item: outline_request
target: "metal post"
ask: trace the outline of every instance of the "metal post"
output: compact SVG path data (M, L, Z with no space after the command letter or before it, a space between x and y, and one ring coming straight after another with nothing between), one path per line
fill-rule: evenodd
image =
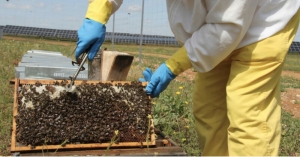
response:
M142 2L142 11L141 24L140 39L140 46L139 61L139 69L141 70L142 55L142 50L143 36L143 28L144 14L144 0Z
M113 24L112 37L112 49L114 52L114 36L115 22L115 12L113 15Z
M0 29L0 39L2 39L3 33L3 29Z

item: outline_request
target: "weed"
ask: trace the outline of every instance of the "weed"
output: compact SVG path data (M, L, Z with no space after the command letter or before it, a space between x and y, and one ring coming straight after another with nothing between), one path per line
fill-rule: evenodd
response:
M155 127L157 127L179 144L189 155L197 156L201 153L201 149L199 147L198 141L196 137L196 132L194 122L194 118L192 112L192 106L191 95L193 88L193 82L183 82L185 83L180 82L172 81L166 90L161 94L159 98L153 99L154 103L153 110L154 121Z
M110 149L110 148L114 143L118 141L118 137L117 139L118 135L118 130L115 130L114 134L115 133L113 137L111 139L109 146L107 148L104 156L108 155L107 154Z
M294 119L290 114L283 110L282 111L282 136L280 146L279 156L298 156L300 152L300 119Z
M47 141L48 143L47 138L48 137L45 137L44 142L42 148L42 153L44 157L44 146L48 147L47 146ZM48 154L48 150L47 148L47 152Z
M60 145L62 147L64 147L65 146L68 141L69 143L69 140L67 139L63 141ZM58 147L53 154L54 154L58 151L59 147Z

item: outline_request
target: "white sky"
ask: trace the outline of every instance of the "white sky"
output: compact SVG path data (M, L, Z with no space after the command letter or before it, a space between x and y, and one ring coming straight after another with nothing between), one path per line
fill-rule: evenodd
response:
M87 0L8 0L0 0L0 25L13 25L37 27L73 30L78 30L81 25L85 15L88 3ZM144 25L143 30L144 34L161 35L173 36L168 23L165 0L145 0L144 21ZM124 0L122 5L115 15L115 32L130 33L134 33L139 34L141 29L141 20L142 0ZM111 33L112 29L113 18L111 17L107 25L107 31ZM295 40L300 42L300 28L295 39Z

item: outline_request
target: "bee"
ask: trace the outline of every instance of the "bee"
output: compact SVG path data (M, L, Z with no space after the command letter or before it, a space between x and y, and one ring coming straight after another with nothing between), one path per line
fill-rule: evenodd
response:
M68 84L68 81L66 80L62 80L60 84L62 86L64 86Z
M56 88L52 87L54 86L47 85L45 88L53 94L54 92L55 94Z
M58 81L54 81L53 84L55 85L59 85L59 82Z
M38 80L35 84L36 87L38 87L42 85Z

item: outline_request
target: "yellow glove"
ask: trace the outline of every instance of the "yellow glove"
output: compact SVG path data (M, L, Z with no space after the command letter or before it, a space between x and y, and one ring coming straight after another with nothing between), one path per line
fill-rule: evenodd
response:
M112 7L111 3L107 0L94 0L89 3L89 4L86 16L86 18L91 19L100 23L105 24L106 24L109 19L110 16L112 12Z
M184 71L192 67L192 65L186 51L185 47L184 46L181 48L167 60L166 59L166 64L167 66L173 74L178 75Z

